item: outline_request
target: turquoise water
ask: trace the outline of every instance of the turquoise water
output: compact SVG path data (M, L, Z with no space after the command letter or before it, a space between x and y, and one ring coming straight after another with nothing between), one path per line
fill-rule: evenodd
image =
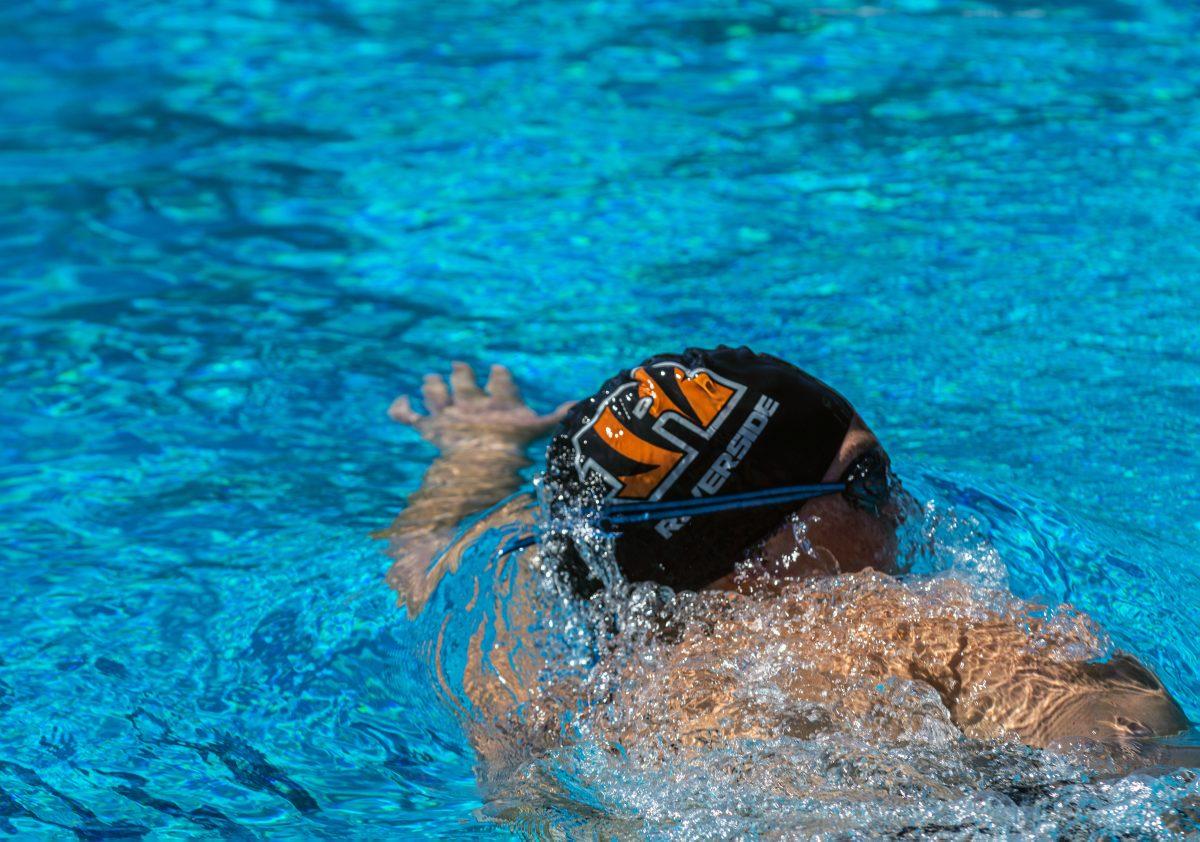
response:
M1191 3L909 0L879 6L636 2L17 2L0 7L0 552L0 832L54 837L501 835L512 832L485 803L464 731L429 679L429 623L409 624L381 581L388 561L366 536L401 508L433 451L383 416L390 399L454 359L509 365L538 409L587 393L624 362L689 344L743 343L790 358L837 386L862 410L919 496L967 517L993 546L1015 594L1073 603L1156 670L1193 719L1200 719L1200 508L1196 424L1200 401L1200 48L1200 14ZM1136 826L1141 814L1111 810L1091 817L1090 830ZM597 787L590 797L616 816L652 816ZM1047 801L1039 833L1077 822ZM1194 785L1175 779L1141 784L1168 799ZM647 821L646 833L692 827Z

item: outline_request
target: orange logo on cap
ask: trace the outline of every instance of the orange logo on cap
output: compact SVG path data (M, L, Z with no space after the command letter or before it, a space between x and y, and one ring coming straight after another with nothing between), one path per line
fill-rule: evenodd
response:
M577 470L582 480L595 471L612 489L615 496L628 499L659 499L694 459L698 451L687 439L711 439L745 392L745 386L725 379L707 369L686 370L680 363L668 361L633 369L632 380L615 389L602 403L592 421L573 437Z

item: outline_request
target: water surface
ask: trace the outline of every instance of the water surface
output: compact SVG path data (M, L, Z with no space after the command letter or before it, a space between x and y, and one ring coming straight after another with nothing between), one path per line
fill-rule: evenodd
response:
M587 393L624 362L688 344L746 343L808 367L852 399L926 498L974 520L1019 596L1072 602L1158 671L1193 719L1200 717L1200 675L1196 416L1200 406L1200 204L1198 12L1163 0L1026 3L909 0L877 6L650 2L8 2L0 11L0 551L7 585L0 601L0 828L14 833L103 837L167 834L352 836L506 834L481 801L472 749L428 679L426 627L407 623L380 581L388 563L366 537L404 504L432 450L382 415L389 400L453 358L510 364L537 408ZM661 833L686 832L689 819L622 806L616 815ZM1130 826L1117 807L1088 819L1090 830Z

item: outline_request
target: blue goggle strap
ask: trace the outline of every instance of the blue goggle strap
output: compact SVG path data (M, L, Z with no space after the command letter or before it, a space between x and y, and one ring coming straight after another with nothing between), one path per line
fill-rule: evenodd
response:
M499 553L500 556L506 555L513 552L533 546L538 543L537 535L532 534L518 535L511 538L500 548Z
M678 517L688 517L748 508L770 506L798 502L846 490L846 483L838 482L809 485L797 485L703 498L666 501L634 501L626 503L610 503L602 509L602 521L617 525Z
M794 503L846 490L845 482L800 485L686 500L658 501L633 501L625 503L611 503L601 508L601 524L605 527L681 517L700 516L734 510ZM501 556L539 543L535 534L515 536L503 545L500 551Z

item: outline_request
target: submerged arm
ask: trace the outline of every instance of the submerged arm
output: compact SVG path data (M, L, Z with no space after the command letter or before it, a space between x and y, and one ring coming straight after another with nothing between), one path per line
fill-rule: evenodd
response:
M479 388L472 370L464 363L455 363L450 381L453 392L439 375L426 375L422 391L429 415L417 414L407 396L398 397L388 410L390 418L415 429L441 452L426 472L419 490L410 497L407 506L388 528L375 534L389 541L389 553L396 559L386 578L407 604L410 614L418 613L444 573L457 567L458 554L446 552L464 518L493 506L520 488L519 471L530 463L523 453L526 445L556 425L570 406L566 403L548 415L539 416L523 403L508 369L497 365L492 367L485 392ZM523 505L514 505L503 510L509 521Z

